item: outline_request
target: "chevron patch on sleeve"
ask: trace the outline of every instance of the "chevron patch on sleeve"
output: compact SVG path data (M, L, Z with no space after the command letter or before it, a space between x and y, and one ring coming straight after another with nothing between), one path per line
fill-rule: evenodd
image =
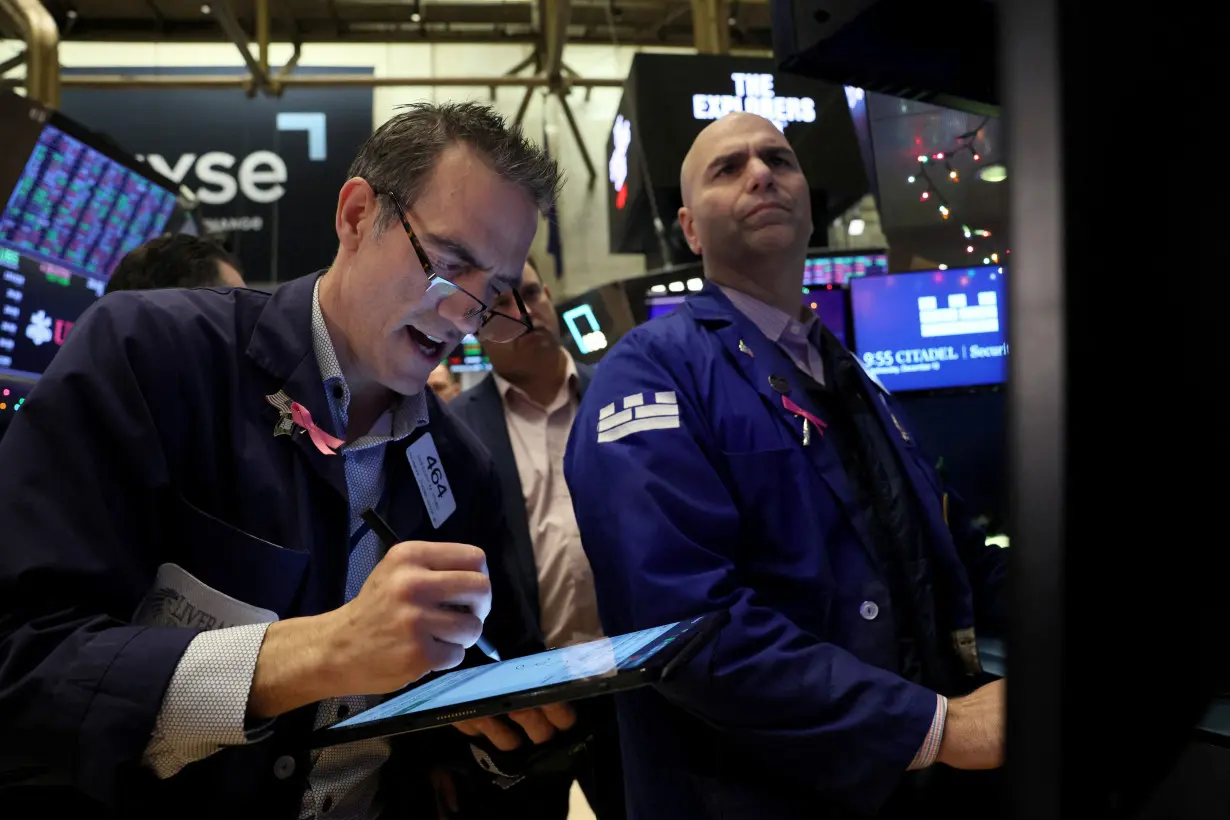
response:
M612 443L632 434L652 430L680 428L680 415L675 393L671 391L632 394L619 401L607 405L601 409L597 426L598 443Z

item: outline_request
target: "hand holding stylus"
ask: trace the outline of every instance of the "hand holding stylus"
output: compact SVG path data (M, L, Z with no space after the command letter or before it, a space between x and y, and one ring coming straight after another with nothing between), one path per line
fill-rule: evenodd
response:
M361 513L362 519L382 543L386 550L390 550L400 541L391 527L374 509L368 508ZM490 659L499 662L501 658L498 652L490 641L480 634L476 643L480 650ZM463 613L470 611L467 605L463 603L446 602L440 606L447 610ZM486 575L488 571L484 560L482 572ZM485 622L486 613L482 617Z
M463 661L466 649L478 641L491 606L491 591L483 550L464 544L412 541L395 544L373 570L356 597L336 612L338 631L351 636L355 650L352 690L354 694L393 692L433 671L453 668Z
M394 544L373 570L356 596L342 607L320 615L282 620L269 626L258 659L247 710L252 717L273 717L312 702L340 696L393 692L433 671L450 669L462 663L467 649L478 641L491 606L491 588L483 550L466 544L413 541Z

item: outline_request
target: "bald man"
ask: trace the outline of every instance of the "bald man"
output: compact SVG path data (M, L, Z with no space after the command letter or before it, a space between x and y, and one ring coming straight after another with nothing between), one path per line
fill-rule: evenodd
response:
M726 609L730 623L670 680L618 697L630 818L693 818L797 818L993 816L994 806L973 806L945 783L957 769L991 769L1002 763L1004 686L981 675L975 647L975 627L1001 627L1003 556L970 527L959 500L937 476L896 403L801 303L802 276L812 221L808 186L791 145L768 120L734 113L699 134L683 166L680 223L690 247L703 258L706 284L674 313L634 329L607 355L581 405L564 463L607 634L619 634Z

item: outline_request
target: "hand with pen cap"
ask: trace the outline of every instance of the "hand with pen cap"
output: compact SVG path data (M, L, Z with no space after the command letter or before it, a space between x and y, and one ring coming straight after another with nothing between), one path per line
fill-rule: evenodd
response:
M484 551L466 544L411 541L394 544L373 570L357 595L342 607L322 615L286 620L270 625L258 659L248 710L253 717L271 717L318 700L348 695L385 693L395 691L433 671L450 669L462 663L466 649L478 641L491 606L491 588Z

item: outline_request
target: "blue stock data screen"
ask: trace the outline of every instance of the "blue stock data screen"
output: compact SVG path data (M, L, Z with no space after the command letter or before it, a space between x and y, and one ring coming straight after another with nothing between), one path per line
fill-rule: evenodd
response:
M70 268L75 273L105 280L128 251L162 232L175 206L174 194L52 125L46 125L5 208L0 215L0 245Z
M876 375L890 391L926 390L999 384L1006 380L1008 348L1007 340L1004 267L986 266L852 279L850 285L855 349L869 372Z

